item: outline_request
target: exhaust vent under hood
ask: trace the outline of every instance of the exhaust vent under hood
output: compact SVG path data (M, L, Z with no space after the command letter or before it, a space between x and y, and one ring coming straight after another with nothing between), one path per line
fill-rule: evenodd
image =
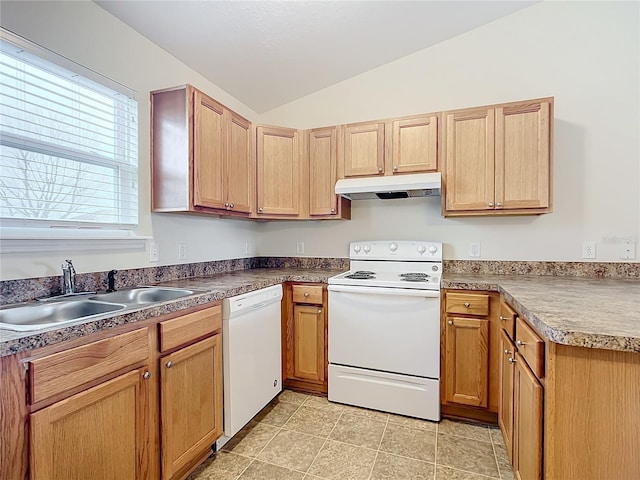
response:
M441 187L441 175L438 171L433 173L400 175L392 176L386 176L366 177L343 179L337 181L335 187L335 193L344 196L353 200L378 198L383 199L391 199L440 195Z

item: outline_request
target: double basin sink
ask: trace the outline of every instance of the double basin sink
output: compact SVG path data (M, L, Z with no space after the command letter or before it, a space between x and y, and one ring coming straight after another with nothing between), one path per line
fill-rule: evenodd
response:
M191 295L197 292L192 290L161 287L138 287L110 292L94 294L77 294L70 296L55 297L38 302L0 307L0 328L16 331L27 331L38 330L54 326L62 326L75 322L106 317L116 313L134 309L141 306L168 301Z

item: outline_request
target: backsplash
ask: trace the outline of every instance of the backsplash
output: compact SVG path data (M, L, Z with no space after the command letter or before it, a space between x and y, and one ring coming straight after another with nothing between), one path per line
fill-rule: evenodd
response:
M175 265L150 267L137 269L121 270L116 274L116 288L121 288L140 285L147 285L193 277L207 277L214 274L259 268L277 268L326 269L348 270L349 266L349 258L281 257L254 257ZM612 278L640 278L640 263L570 262L493 261L443 260L443 273L460 274L543 275ZM0 281L0 304L16 303L61 294L61 277L59 276ZM107 289L107 272L93 272L76 275L76 291L99 291Z

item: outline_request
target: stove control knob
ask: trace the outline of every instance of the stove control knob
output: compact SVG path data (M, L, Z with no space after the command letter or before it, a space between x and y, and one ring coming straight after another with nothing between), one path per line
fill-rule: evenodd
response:
M417 248L418 253L422 254L421 255L425 253L426 249L427 248L423 245L419 245Z
M359 253L361 249L360 245L356 244L353 248L355 253Z
M396 243L392 243L389 245L389 249L391 252L395 252L397 250L398 246Z
M437 246L433 245L431 245L428 249L431 254L435 254L438 250Z
M369 253L371 251L371 247L368 245L364 245L363 250L365 254Z

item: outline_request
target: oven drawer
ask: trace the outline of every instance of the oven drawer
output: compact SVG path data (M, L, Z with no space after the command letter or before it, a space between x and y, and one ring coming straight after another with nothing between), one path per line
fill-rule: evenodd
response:
M485 316L489 314L489 296L485 294L477 294L457 293L447 292L445 298L446 313L474 315L479 316Z

